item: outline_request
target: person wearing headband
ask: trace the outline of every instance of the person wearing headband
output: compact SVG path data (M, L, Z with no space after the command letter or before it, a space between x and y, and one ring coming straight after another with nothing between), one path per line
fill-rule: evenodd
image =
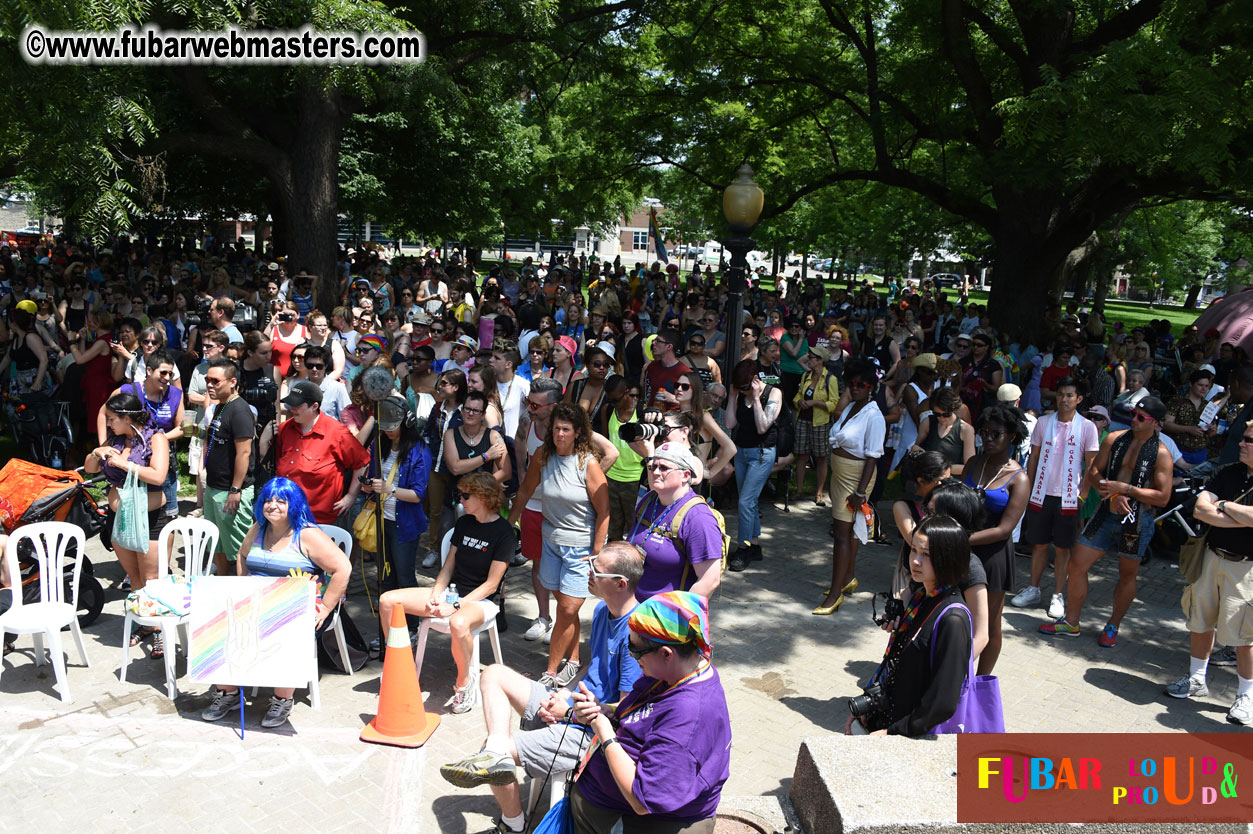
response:
M651 597L636 608L629 617L628 653L638 661L642 673L630 692L611 713L582 684L574 696L576 719L594 732L597 746L569 796L575 829L581 832L608 832L621 820L623 833L651 831L712 833L723 784L729 776L731 730L725 692L712 662L707 600L699 595L682 591L671 591Z

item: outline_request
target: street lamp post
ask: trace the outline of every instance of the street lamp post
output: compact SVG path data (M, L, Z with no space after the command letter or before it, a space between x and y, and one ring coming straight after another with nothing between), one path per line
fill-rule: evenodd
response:
M730 251L731 257L727 271L729 288L726 360L724 379L730 380L732 370L739 360L741 336L744 319L743 293L746 287L747 253L753 249L755 244L749 234L758 222L764 204L764 194L754 181L752 168L745 163L737 171L734 179L723 192L723 211L730 229L730 237L723 242L724 249Z

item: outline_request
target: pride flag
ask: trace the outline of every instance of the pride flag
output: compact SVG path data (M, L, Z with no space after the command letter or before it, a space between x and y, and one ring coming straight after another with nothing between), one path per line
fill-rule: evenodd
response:
M667 264L669 263L668 255L659 232L655 206L649 209L649 233L654 239L658 259Z

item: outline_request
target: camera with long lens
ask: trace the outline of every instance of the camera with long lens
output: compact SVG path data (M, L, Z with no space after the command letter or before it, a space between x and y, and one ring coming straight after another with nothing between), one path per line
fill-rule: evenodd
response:
M254 385L244 388L240 393L245 401L260 411L264 411L267 406L272 410L278 394L278 385L271 379L264 376L258 378Z
M884 626L904 616L904 604L897 598L887 593L878 593L872 601L872 618L876 625ZM878 615L875 601L880 598L885 599L883 616Z
M623 441L632 442L639 440L647 440L654 441L666 435L671 428L664 424L664 415L659 409L649 408L644 410L641 421L621 424L619 431L619 436Z
M881 710L886 701L881 685L875 684L864 689L862 695L852 697L848 701L849 712L856 717L862 717Z

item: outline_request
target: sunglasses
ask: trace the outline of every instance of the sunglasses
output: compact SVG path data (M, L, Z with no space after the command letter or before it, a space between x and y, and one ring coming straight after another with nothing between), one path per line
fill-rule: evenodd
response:
M305 365L308 370L321 370L325 368L325 364L320 363L316 364L306 362Z
M367 354L376 350L375 348L371 347L360 347L355 350L355 355L362 356Z
M161 343L160 340L154 339L145 339L140 342L146 345L158 345Z
M1253 437L1247 436L1242 436L1240 442L1243 445L1253 445Z
M706 344L704 341L690 340L689 343L689 347L702 347Z
M631 656L638 661L645 655L655 652L662 648L662 644L652 643L647 647L642 649L628 642L628 650Z
M654 462L647 465L647 467L650 471L659 473L664 475L679 469L676 467Z
M594 556L589 559L590 571L595 579L621 579L629 582L629 578L624 575L615 573L604 573L599 571L596 566L596 557Z
M549 405L553 405L553 403L548 403L538 404L533 401L527 400L527 408L532 411L541 409Z
M939 419L946 419L952 416L952 412L941 412L933 409L932 414Z
M457 494L459 500L463 502L468 500L473 497L472 493L465 492L458 489Z
M168 371L157 371L157 375L164 379L171 379L175 376L174 371L170 370Z
M438 335L442 335L445 333L445 329L441 327L437 328L432 328L433 333Z
M605 361L594 361L589 363L592 367L599 368L612 368L612 363Z
M692 389L692 385L687 382L680 382L676 384L676 391L689 391Z
M1135 422L1144 422L1156 419L1144 413L1138 412L1134 414L1133 418Z

